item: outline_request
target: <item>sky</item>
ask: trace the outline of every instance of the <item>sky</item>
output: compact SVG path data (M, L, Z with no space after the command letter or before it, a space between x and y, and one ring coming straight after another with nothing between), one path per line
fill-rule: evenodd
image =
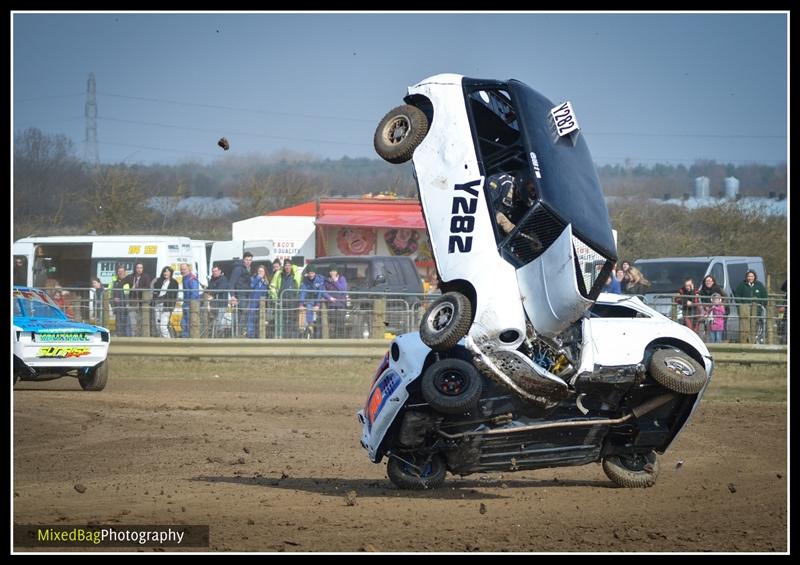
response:
M775 165L788 160L788 12L657 13L358 13L227 13L106 12L90 13L12 12L12 132L34 127L50 135L62 134L73 140L76 156L85 157L87 85L90 72L96 77L96 148L101 163L151 164L212 163L225 156L300 154L327 159L377 157L372 145L374 129L386 111L401 104L409 86L440 72L489 79L519 79L555 102L571 101L596 164L689 165L701 159L741 165L752 163ZM216 141L225 136L231 149L224 153Z

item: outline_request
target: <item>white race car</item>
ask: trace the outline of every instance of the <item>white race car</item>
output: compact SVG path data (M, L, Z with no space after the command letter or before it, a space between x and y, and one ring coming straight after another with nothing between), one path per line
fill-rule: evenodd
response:
M377 153L388 162L401 163L411 158L443 295L425 311L420 324L420 338L432 351L447 352L466 336L466 347L475 353L475 363L512 387L515 380L536 381L541 393L558 398L566 395L566 381L531 358L529 353L541 339L558 348L561 334L584 316L596 300L616 261L616 246L598 176L570 101L556 104L518 80L501 81L476 79L441 73L408 88L405 104L392 110L379 122L373 142Z
M110 332L105 328L71 320L52 300L43 290L25 287L13 287L12 295L14 331L13 366L14 384L19 380L49 380L66 376L77 377L82 388L89 391L104 390L108 376L107 354L110 342Z

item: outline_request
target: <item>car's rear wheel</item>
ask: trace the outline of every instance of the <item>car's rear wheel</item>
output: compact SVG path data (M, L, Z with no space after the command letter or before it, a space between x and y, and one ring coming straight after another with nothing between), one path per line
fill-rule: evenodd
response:
M627 488L648 488L653 486L656 482L659 471L659 463L655 452L651 450L648 454L639 454L609 455L603 459L602 466L605 473L613 482L619 486Z
M654 352L649 363L649 372L654 380L669 390L687 395L699 393L707 382L707 375L705 370L698 362L682 351L671 349L661 349Z
M423 455L402 453L399 457L390 457L387 466L387 474L392 483L402 489L420 490L437 488L444 483L446 472L446 465L443 456L437 453L429 458Z
M424 398L434 410L444 414L461 414L473 410L477 405L483 389L483 384L478 370L468 362L460 359L442 359L427 367L421 379L421 391Z
M379 156L389 162L395 164L403 163L411 159L414 151L427 134L429 126L427 116L417 107L410 105L402 105L391 110L383 117L376 129L374 136L374 147Z
M459 292L452 291L446 293L435 300L427 309L423 315L420 324L420 337L423 342L434 351L447 351L456 345L460 339L466 335L470 328L472 315L472 307L468 298Z
M108 376L108 362L104 361L95 367L88 370L79 376L79 382L84 391L100 391L105 388Z

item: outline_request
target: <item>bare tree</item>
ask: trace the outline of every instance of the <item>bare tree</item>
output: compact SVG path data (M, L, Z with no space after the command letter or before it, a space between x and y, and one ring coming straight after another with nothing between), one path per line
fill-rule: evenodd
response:
M95 230L98 234L121 233L129 233L137 230L141 231L152 219L152 212L146 206L146 193L139 178L128 169L118 166L112 166L99 169L92 179L91 188L83 199L95 215L89 220L89 228Z
M295 205L312 199L325 193L326 191L324 182L320 179L292 169L277 172L252 176L243 184L238 193L240 200L239 207L241 216L247 217Z
M35 128L29 128L14 135L13 192L14 199L13 214L14 224L30 226L35 230L79 224L81 220L81 210L74 195L85 182L85 175L81 163L74 155L73 142L63 135L50 136Z

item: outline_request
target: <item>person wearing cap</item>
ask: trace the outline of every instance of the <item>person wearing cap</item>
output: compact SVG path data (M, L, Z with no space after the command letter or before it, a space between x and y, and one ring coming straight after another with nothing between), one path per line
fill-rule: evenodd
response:
M317 273L315 267L310 263L306 268L303 274L303 280L300 286L300 292L299 303L301 311L305 311L305 321L306 331L311 331L315 337L320 337L320 330L319 325L314 323L319 311L322 293L325 288L325 278L321 275Z
M336 265L331 265L329 269L329 275L325 281L325 291L323 298L327 303L330 333L329 334L331 338L335 338L344 337L347 297L346 293L347 289L347 282L345 277L339 273L339 267Z

